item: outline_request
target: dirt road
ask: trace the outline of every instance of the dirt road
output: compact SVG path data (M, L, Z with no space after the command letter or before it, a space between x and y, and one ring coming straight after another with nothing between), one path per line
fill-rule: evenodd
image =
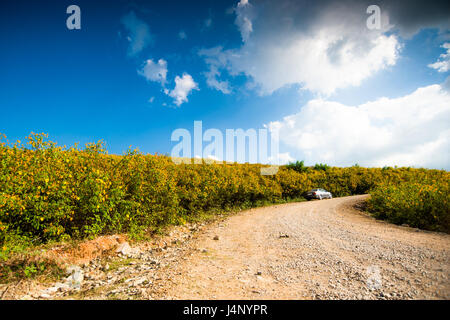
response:
M318 201L285 204L249 210L230 216L224 220L207 225L200 230L181 233L181 241L170 240L163 248L140 247L140 254L132 259L110 262L111 268L105 268L103 260L84 267L85 276L81 291L74 293L28 294L27 298L124 299L355 299L450 299L449 271L450 245L450 235L419 230L378 221L355 209L354 205L361 202L366 196L355 196Z
M377 221L352 208L353 204L366 196L357 196L327 200L288 204L250 210L239 214L208 230L195 241L195 246L204 250L192 255L161 276L166 285L158 296L162 298L189 299L346 299L409 298L450 299L449 273L450 235L427 232ZM219 240L213 240L216 235Z

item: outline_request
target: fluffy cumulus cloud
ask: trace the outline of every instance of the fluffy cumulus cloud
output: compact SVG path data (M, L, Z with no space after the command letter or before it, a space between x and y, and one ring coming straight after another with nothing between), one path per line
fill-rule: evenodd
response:
M148 59L137 73L145 77L149 81L157 82L162 85L164 94L165 94L173 98L175 105L179 106L183 103L188 101L188 95L194 90L199 90L198 85L194 80L190 74L184 73L181 77L176 75L175 80L175 86L173 90L168 90L165 86L167 79L167 75L168 71L167 66L167 62L163 59L159 59L156 64L152 59ZM154 100L154 96L149 101L151 104Z
M133 11L131 11L126 15L122 17L121 22L129 34L128 38L129 43L128 54L130 56L135 56L151 43L152 37L149 27L145 22L139 19Z
M445 42L442 46L445 50L446 48L446 53L441 54L439 59L435 62L435 63L427 65L431 68L435 69L439 72L446 72L450 70L450 42L446 43Z
M191 75L184 73L182 77L176 76L175 81L175 88L169 92L167 89L166 94L173 98L174 98L174 102L178 107L183 103L188 101L187 97L191 92L193 90L199 90L197 84L194 80Z
M201 52L210 68L209 79L216 79L220 70L227 70L231 76L245 74L261 94L270 94L277 89L290 85L297 85L314 92L327 95L333 93L336 89L359 85L363 81L377 72L395 64L399 55L400 46L398 38L392 34L386 34L392 27L385 11L381 15L381 29L371 30L366 26L367 15L366 10L368 5L361 1L332 2L328 1L318 1L319 5L308 5L308 3L290 0L269 1L265 0L258 1L253 4L246 0L240 0L235 9L236 21L243 40L242 47L214 52L212 47L206 56L205 51ZM224 92L210 80L210 86Z
M390 165L411 166L450 169L450 129L448 125L450 121L450 92L444 85L432 85L420 88L408 95L393 99L383 98L357 106L350 106L335 102L321 99L312 100L302 107L299 113L288 116L279 121L272 122L268 125L271 130L279 129L280 141L294 152L301 155L308 163L327 163L332 165L345 166L352 165L356 163L366 166L381 166Z
M153 60L152 59L148 59L144 64L140 70L138 70L138 74L142 75L143 76L149 81L159 82L160 83L164 86L166 82L167 73L168 71L167 66L167 62L163 59L159 59L157 63L153 62Z

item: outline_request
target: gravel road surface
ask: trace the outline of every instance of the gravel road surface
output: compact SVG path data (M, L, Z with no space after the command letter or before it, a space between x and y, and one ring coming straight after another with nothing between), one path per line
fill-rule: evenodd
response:
M189 299L450 299L449 267L450 249L450 235L423 231L412 228L397 226L376 220L353 208L367 196L356 196L326 200L287 204L255 209L240 213L205 231L193 245L201 250L187 258L166 273L168 286L161 288L160 298Z
M80 288L68 289L67 284L35 285L29 283L14 287L5 287L2 296L6 299L224 299L450 299L449 271L450 245L450 235L425 231L376 220L354 207L368 197L364 195L325 200L285 204L247 210L212 223L174 228L169 235L155 243L141 244L134 248L122 246L122 254L109 260L97 259L82 267L76 275L82 279Z

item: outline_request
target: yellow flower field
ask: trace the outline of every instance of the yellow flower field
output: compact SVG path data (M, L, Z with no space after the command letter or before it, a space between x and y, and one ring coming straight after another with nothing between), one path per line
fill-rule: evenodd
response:
M47 140L44 134L31 134L24 145L18 141L13 146L0 139L0 247L4 256L12 249L12 245L18 238L38 244L52 240L81 239L109 233L126 232L133 233L158 229L164 225L182 223L196 217L203 212L219 212L300 198L306 190L319 187L327 189L337 197L372 192L369 208L376 216L397 223L407 223L413 226L449 232L449 173L445 171L407 168L363 168L358 166L343 168L322 166L306 167L300 171L283 166L274 176L264 176L260 174L261 165L239 164L175 164L169 157L161 155L144 155L132 150L122 156L108 155L102 143L88 144L83 150L77 147L63 148Z

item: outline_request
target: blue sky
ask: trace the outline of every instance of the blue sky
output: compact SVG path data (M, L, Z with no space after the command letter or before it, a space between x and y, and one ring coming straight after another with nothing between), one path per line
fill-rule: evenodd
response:
M60 144L85 143L105 139L110 153L122 153L131 145L146 153L169 153L174 145L170 140L171 133L178 128L192 129L194 120L202 120L204 128L226 129L275 127L281 130L280 152L283 160L304 159L308 163L324 162L344 166L359 163L366 166L403 165L449 168L449 92L445 82L449 75L446 43L450 43L448 15L443 14L447 5L437 3L430 10L420 10L421 6L431 6L425 2L411 9L407 18L401 9L405 4L388 5L378 1L383 19L382 30L368 31L364 24L368 16L363 3L341 8L326 0L313 5L300 1L81 1L5 1L0 3L0 39L2 46L0 53L0 132L6 134L11 141L22 139L31 132L44 132ZM73 3L81 8L81 30L68 30L66 8Z

